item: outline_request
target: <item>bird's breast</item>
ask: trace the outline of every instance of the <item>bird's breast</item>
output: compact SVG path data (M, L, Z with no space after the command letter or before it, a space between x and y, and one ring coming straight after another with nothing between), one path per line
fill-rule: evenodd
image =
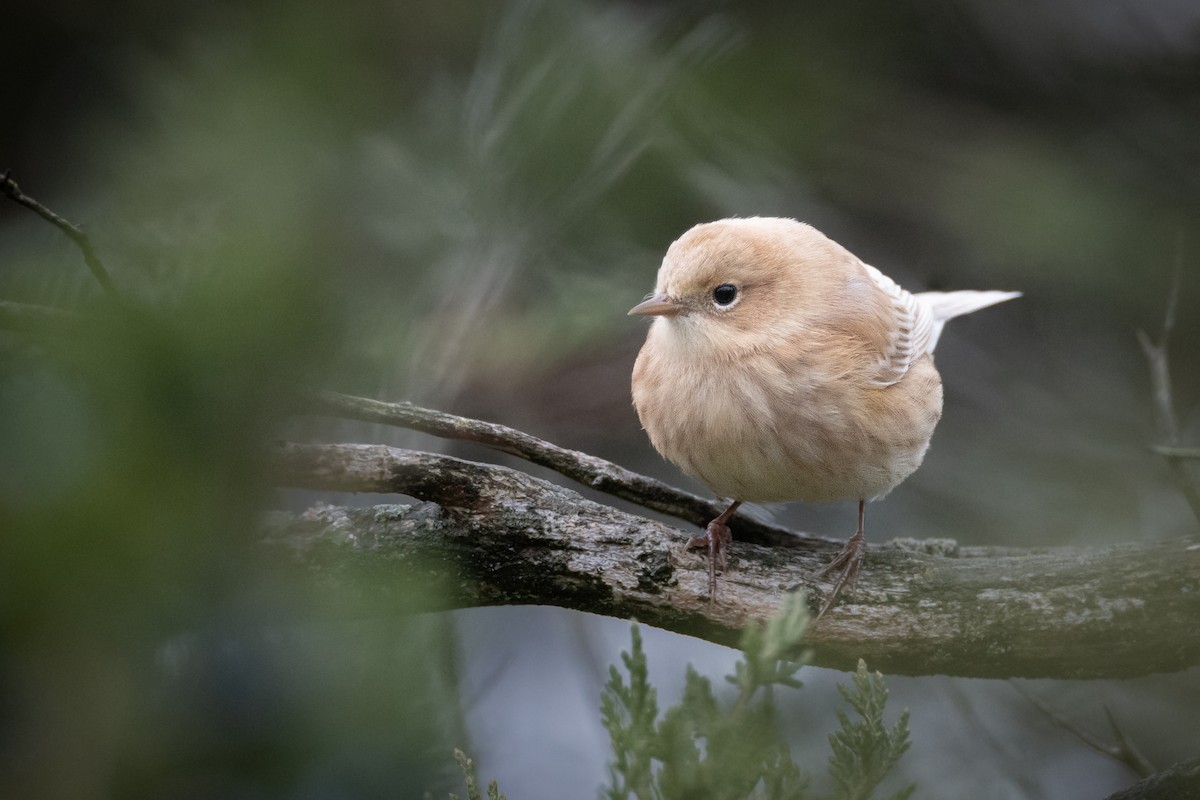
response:
M639 355L633 377L633 402L654 447L666 458L705 483L719 496L755 502L802 500L820 502L846 498L869 498L884 495L920 465L941 412L941 383L930 356L918 360L902 381L882 389L818 354L804 353L802 348L748 352L734 359L707 359L658 341L652 335Z

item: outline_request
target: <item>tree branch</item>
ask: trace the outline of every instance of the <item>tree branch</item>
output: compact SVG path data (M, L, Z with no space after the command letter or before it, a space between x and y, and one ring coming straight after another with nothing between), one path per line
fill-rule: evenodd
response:
M1139 777L1144 779L1155 773L1155 768L1124 732L1106 704L1103 709L1114 738L1114 743L1107 742L1064 716L1053 707L1016 681L1010 681L1011 685L1033 705L1061 729L1071 734L1093 750L1123 764Z
M1123 790L1109 796L1106 800L1200 800L1200 756L1187 761L1178 763L1163 772L1157 773Z
M426 609L498 604L548 604L624 618L633 616L655 626L734 646L744 625L770 616L786 592L812 588L811 575L838 548L836 543L814 542L814 548L770 548L735 540L732 567L722 580L721 602L708 603L703 556L680 552L686 535L665 525L586 500L574 492L511 469L377 445L284 445L270 455L281 485L320 490L401 493L427 502L414 506L385 506L369 509L324 508L300 518L279 516L265 541L329 575L329 565L368 562L395 574L387 583L440 579L444 592L423 594ZM846 669L861 657L885 672L896 674L948 674L978 677L1124 678L1200 664L1200 639L1186 634L1200 617L1200 546L1174 541L1090 550L1052 549L1015 556L971 547L947 558L890 546L874 549L855 595L830 611L807 636L817 664Z
M19 204L33 211L63 232L80 250L86 264L96 279L110 296L116 300L123 300L108 271L98 257L87 234L78 226L60 216L23 192L7 170L0 176L0 191Z
M1182 262L1177 259L1158 341L1154 341L1142 330L1137 331L1138 339L1150 368L1152 392L1155 404L1157 425L1163 443L1152 448L1164 457L1176 483L1184 494L1196 519L1200 522L1200 490L1189 473L1184 459L1196 457L1188 451L1180 452L1179 427L1173 403L1168 354L1170 340L1174 327L1182 276Z
M444 604L544 603L624 617L636 616L650 624L733 645L745 623L769 616L783 592L811 586L811 575L842 543L799 537L763 525L759 540L792 545L767 548L748 541L758 522L736 518L735 568L723 579L721 603L707 603L703 556L678 552L683 535L670 527L591 502L570 491L512 470L427 454L368 445L290 446L274 454L283 484L325 490L405 493L437 504L386 513L332 509L312 521L291 520L276 540L310 561L329 551L346 563L378 562L377 569L400 569L407 582L415 568L404 554L435 559L452 590ZM1171 542L1091 550L1016 551L950 547L956 558L931 555L940 549L918 542L927 552L877 547L852 603L843 603L816 626L810 638L823 665L850 668L861 655L886 671L912 674L945 673L993 677L1090 677L1135 675L1183 668L1200 662L1200 640L1182 635L1200 618L1200 546ZM402 404L391 404L316 391L303 400L301 411L403 425L438 435L480 442L524 457L616 495L702 524L718 509L712 504L585 454L559 448L512 429ZM87 331L86 316L0 301L0 327L45 329L50 332Z
M307 390L303 394L298 412L391 425L450 439L476 442L551 469L586 486L702 527L723 512L725 504L689 493L588 454L560 447L524 432L501 425L423 408L409 403L390 403L323 390ZM740 513L732 519L740 540L774 546L805 547L810 538Z

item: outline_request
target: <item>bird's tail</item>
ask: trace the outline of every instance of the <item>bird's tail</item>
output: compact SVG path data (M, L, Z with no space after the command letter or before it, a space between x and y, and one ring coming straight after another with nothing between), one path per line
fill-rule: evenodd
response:
M987 307L1002 302L1021 296L1022 292L1010 291L985 291L964 290L949 292L924 292L915 294L916 298L932 312L934 323L928 349L928 353L933 351L946 321Z

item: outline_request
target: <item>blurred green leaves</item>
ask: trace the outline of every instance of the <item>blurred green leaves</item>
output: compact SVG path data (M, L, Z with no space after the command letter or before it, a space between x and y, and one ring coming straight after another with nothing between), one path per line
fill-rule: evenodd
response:
M669 35L663 17L625 6L521 1L505 5L467 75L438 75L413 113L399 117L388 132L363 139L358 163L364 189L356 199L369 233L357 246L377 248L373 260L388 264L374 276L376 313L359 318L364 337L393 351L395 377L413 400L447 403L473 381L485 382L565 357L616 326L631 302L650 286L663 246L675 232L712 211L696 176L707 161L714 170L727 150L743 151L693 78L696 68L721 56L734 39L732 31L712 20Z
M777 612L763 626L748 625L741 641L743 656L727 680L739 688L736 698L729 704L720 703L709 681L689 666L682 699L660 715L656 690L648 681L648 665L637 624L632 627L632 650L621 654L628 679L613 665L601 700L602 720L609 733L614 756L609 765L610 782L602 795L610 800L667 800L682 798L798 800L820 796L809 789L810 777L793 761L788 744L780 735L774 687L801 688L796 676L808 654L799 648L810 621L804 596L798 593L786 596ZM888 693L880 673L871 674L860 659L851 688L837 686L855 718L840 709L836 712L841 727L829 737L832 752L828 762L836 800L869 800L909 746L906 710L895 726L889 727L882 718ZM913 793L913 785L893 793L892 800L903 800Z
M72 199L40 198L86 227L128 302L120 308L84 284L74 307L85 320L73 336L0 335L0 626L4 740L0 792L5 796L249 796L357 791L358 796L395 796L409 781L426 786L424 750L458 727L451 628L394 621L370 631L320 624L324 614L340 609L336 590L259 553L259 515L278 500L258 453L282 428L289 386L318 379L339 347L338 308L330 300L330 278L337 266L328 220L338 204L331 186L339 139L356 126L355 102L342 103L342 89L362 77L320 20L304 8L236 30L203 30L175 41L171 56L122 53L132 108L86 121L93 161L89 183ZM2 242L7 269L0 294L54 303L61 280L89 281L82 264L36 246L32 239ZM358 613L393 619L404 607L359 605Z
M0 791L35 797L114 787L122 794L292 791L305 784L304 753L335 788L361 770L381 777L366 794L421 778L420 752L456 725L452 657L420 657L446 648L446 625L391 627L372 644L314 626L328 613L393 618L403 605L370 605L263 556L256 547L260 514L278 501L257 453L285 429L288 387L301 383L366 384L371 394L452 397L470 380L560 357L612 326L649 281L664 223L681 224L700 206L689 186L697 155L725 146L707 125L688 69L716 57L730 41L724 28L708 24L668 37L665 24L622 7L520 1L494 11L484 24L462 14L447 39L488 29L485 44L434 67L391 52L395 40L421 48L419 36L387 31L368 13L330 15L322 3L268 4L255 12L214 5L162 40L114 49L102 65L114 103L92 105L76 123L75 144L85 165L67 194L46 195L14 165L27 190L87 230L130 307L117 309L97 291L71 249L20 218L0 238L0 297L69 307L83 316L82 334L42 337L2 333L0 352L0 634L9 653L4 696L24 698L8 717L11 764L0 765ZM356 719L378 753L404 749L387 767L375 754L357 771L337 709ZM400 29L403 13L374 7Z

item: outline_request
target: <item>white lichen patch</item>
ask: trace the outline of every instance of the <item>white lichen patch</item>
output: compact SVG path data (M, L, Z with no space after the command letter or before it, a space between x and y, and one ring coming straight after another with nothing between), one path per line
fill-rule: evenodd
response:
M1081 592L1057 592L1049 593L990 588L977 593L977 598L982 602L1019 606L1024 609L1055 615L1068 625L1081 625L1112 621L1117 616L1139 610L1145 606L1144 600L1136 597L1125 597L1115 598L1088 595Z
M1065 611L1063 620L1072 625L1112 621L1116 616L1140 609L1146 604L1142 599L1133 597L1119 598L1093 597L1090 601L1090 607L1080 610Z
M409 504L381 504L371 507L373 521L377 523L401 520L410 512L413 506Z
M910 537L897 537L888 541L886 545L898 549L930 555L944 557L953 557L957 555L959 546L957 540L950 538L931 538L921 539Z
M977 599L982 602L997 604L1016 605L1032 610L1045 612L1053 609L1054 605L1043 593L1008 589L991 588L980 591L977 595Z

